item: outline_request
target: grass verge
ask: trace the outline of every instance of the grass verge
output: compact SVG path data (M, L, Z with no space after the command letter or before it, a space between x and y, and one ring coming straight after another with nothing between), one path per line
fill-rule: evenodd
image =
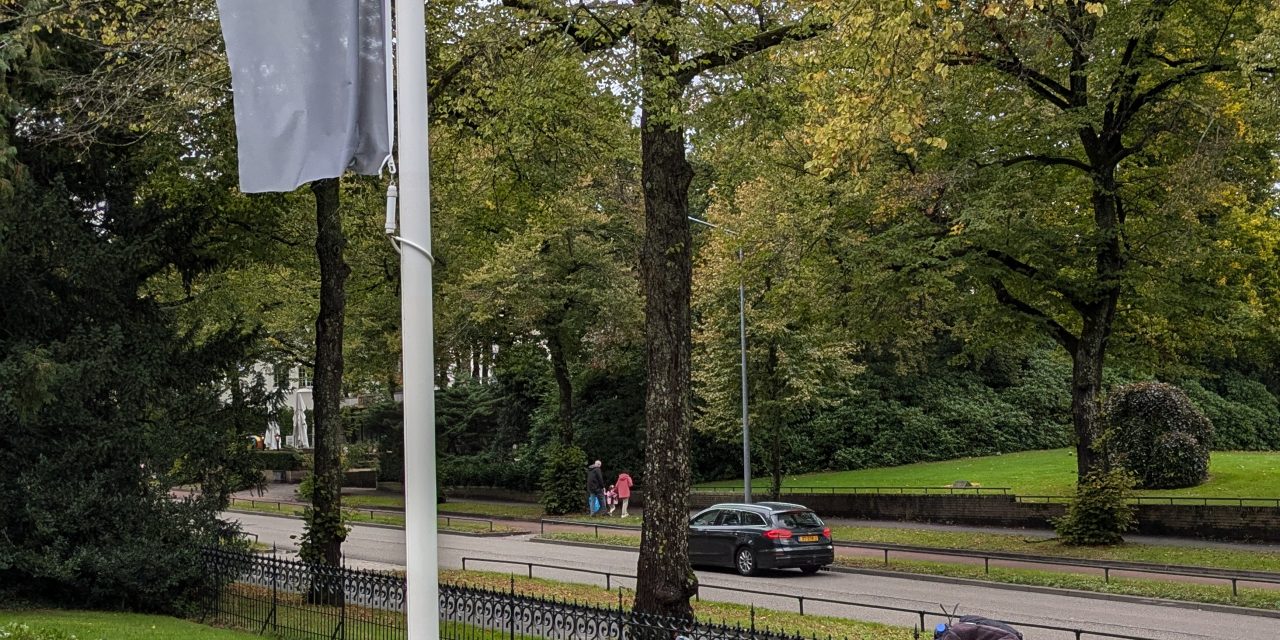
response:
M344 494L341 499L345 505L353 507L372 508L386 508L399 509L403 510L404 506L404 499L402 495L356 495Z
M84 640L247 640L260 637L255 634L208 626L185 620L164 616L88 611L33 609L0 609L0 630L11 623L25 625L33 631L47 630Z
M618 534L602 534L597 536L592 533L563 532L543 534L535 538L548 540L602 544L638 548L640 544L640 537L636 535Z
M834 526L833 536L840 541L911 545L959 550L1008 552L1059 557L1111 561L1142 562L1166 565L1180 565L1224 569L1280 572L1280 552L1252 551L1211 547L1198 547L1128 543L1105 547L1082 547L1065 545L1055 539L1032 538L1011 534L999 534L932 530L842 526Z
M963 565L935 562L907 560L893 560L888 566L878 559L843 556L837 556L837 565L841 566L889 570L912 573L944 576L1013 584L1061 588L1103 593L1159 598L1182 601L1219 604L1274 610L1280 610L1280 590L1240 587L1237 596L1233 596L1229 584L1207 584L1112 577L1108 583L1099 575L994 567L986 575L982 566Z
M262 503L254 505L243 501L237 501L232 507L237 510L295 517L301 517L305 509L303 505L272 503ZM351 523L361 524L366 523L381 524L404 527L404 516L397 514L371 513L367 511L362 512L354 509L344 509L346 520ZM438 529L443 532L474 533L490 532L490 523L454 519L442 515L438 520ZM509 526L495 524L492 528L492 532L505 533L513 533L519 531Z
M535 520L542 517L544 513L541 505L533 504L514 504L460 501L455 502L451 501L438 505L438 511L445 512L500 518Z
M897 627L840 618L817 616L802 616L797 613L755 608L754 619L757 628L767 627L773 630L805 636L828 636L858 640L905 640L911 637L911 627ZM634 601L634 591L618 587L611 591L595 586L516 576L514 581L516 592L609 607L619 607L619 593L623 608L630 608ZM750 606L701 600L693 603L695 614L700 620L735 625L749 626L753 620ZM441 572L441 580L499 590L510 590L512 583L512 574L450 570ZM904 622L909 623L909 616L904 615Z
M1280 610L1280 590L1260 588L1241 587L1234 597L1229 583L1207 584L1161 580L1113 578L1108 582L1101 576L1063 571L1019 569L1010 569L993 566L987 575L981 565L894 559L887 565L877 558L837 556L837 565L851 567L879 569L921 574L963 578L1022 585L1052 587L1104 593L1120 594L1194 602L1221 604L1267 609ZM538 537L542 539L615 545L634 548L639 546L639 537L620 535L602 535L598 538L590 533L550 533Z

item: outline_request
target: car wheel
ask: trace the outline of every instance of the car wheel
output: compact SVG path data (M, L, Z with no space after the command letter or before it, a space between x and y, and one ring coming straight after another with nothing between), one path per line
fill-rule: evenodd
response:
M748 547L743 547L739 548L735 556L735 568L740 575L747 576L753 575L756 571L756 559L753 551Z
M802 573L808 575L816 574L822 567L820 566L806 566L801 568Z

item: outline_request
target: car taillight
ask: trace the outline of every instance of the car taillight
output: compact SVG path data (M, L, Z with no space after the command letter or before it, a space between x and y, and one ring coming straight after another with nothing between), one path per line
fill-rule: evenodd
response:
M771 539L788 539L792 537L791 531L786 529L771 529L764 533L765 537Z
M831 538L831 530L829 527L825 527L823 531L823 535L829 539Z

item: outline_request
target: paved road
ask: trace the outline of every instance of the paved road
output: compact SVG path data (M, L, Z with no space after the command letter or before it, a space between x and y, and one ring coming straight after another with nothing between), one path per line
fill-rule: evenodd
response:
M1003 619L1131 635L1160 640L1233 640L1274 638L1280 622L1273 618L1195 610L1156 603L1115 602L1070 596L1021 592L977 586L943 584L914 579L824 572L814 576L803 576L796 572L777 572L747 579L727 572L699 571L704 598L752 604L771 609L794 610L797 602L787 594L934 611L959 604L961 613L972 612ZM529 541L527 536L497 539L442 535L438 546L441 567L460 568L462 556L540 563L630 574L635 574L635 552L561 546ZM380 568L403 567L404 545L402 530L355 526L343 548L350 564ZM296 550L296 541L288 537L301 531L300 520L238 513L229 515L265 543ZM906 626L919 622L914 615L811 602L805 602L806 613L840 616ZM603 577L537 568L534 576L603 585ZM1065 640L1072 636L1031 629L1026 640ZM716 590L715 585L765 591L768 595L743 594ZM474 565L468 560L468 568L510 570L510 565ZM614 578L614 585L632 586L634 581Z

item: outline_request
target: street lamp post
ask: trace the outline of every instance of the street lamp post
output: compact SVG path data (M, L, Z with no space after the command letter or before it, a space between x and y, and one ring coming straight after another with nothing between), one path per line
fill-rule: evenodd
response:
M743 478L744 484L743 493L744 503L752 503L750 441L749 432L747 354L745 327L745 297L743 277L741 270L743 262L743 250L739 246L737 256L740 269L739 290L740 366L741 377L741 397L742 407L741 412L742 434ZM690 220L696 223L734 235L739 235L734 231L689 215Z

